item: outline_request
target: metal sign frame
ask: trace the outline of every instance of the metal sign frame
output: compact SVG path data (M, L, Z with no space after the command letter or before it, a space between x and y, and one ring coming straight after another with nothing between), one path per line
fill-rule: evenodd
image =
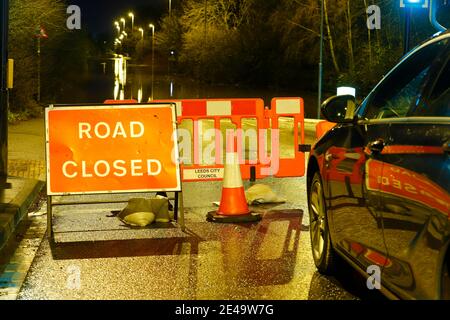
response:
M152 193L157 192L174 192L174 197L167 200L175 200L174 211L174 219L180 227L183 232L185 231L185 224L183 198L181 178L180 160L177 131L177 122L176 105L173 103L145 103L143 104L117 104L113 105L97 104L84 104L62 105L50 105L45 111L46 148L47 172L47 184L50 184L50 168L49 131L48 112L57 108L66 110L101 109L125 109L154 108L164 106L170 106L172 112L173 134L173 140L174 146L177 182L177 188L160 190L161 189L144 189L92 192L51 193L47 195L47 236L51 244L55 243L54 239L53 224L53 208L57 207L73 205L106 204L123 203L125 204L129 201L75 201L53 202L53 196L63 197L73 195L88 195L111 194L139 193L146 192ZM49 185L46 190L50 190Z
M102 104L98 105L52 105L45 110L46 143L47 176L47 194L52 195L72 195L95 194L120 193L158 192L160 191L169 192L177 192L181 191L181 175L179 151L177 131L177 118L175 105L170 103L147 103L145 104L128 104L106 105ZM172 136L175 149L174 151L175 157L177 187L173 188L168 188L162 189L158 188L150 189L137 189L89 191L73 192L58 192L60 191L53 192L51 189L51 178L52 180L50 169L51 162L49 128L49 113L54 110L113 110L117 109L121 110L128 109L144 109L159 108L170 105L172 114L172 126L173 132Z

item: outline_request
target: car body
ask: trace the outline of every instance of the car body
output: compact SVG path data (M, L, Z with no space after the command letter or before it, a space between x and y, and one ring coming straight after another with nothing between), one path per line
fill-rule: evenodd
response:
M316 142L309 157L307 174L311 237L314 260L320 272L327 274L336 272L336 253L365 275L370 276L373 270L379 270L382 292L390 298L409 299L450 299L449 261L450 257L450 73L450 32L443 32L436 35L411 51L388 73L359 106L352 96L331 97L322 105L322 113L327 120L338 124Z

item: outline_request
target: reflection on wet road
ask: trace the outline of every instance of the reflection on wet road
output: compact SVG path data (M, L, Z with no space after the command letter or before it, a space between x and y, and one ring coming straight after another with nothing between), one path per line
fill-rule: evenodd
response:
M177 228L163 225L156 229L135 230L126 228L117 219L105 217L111 208L102 207L79 210L71 207L55 215L55 232L59 232L57 240L63 242L51 247L47 240L43 240L18 296L19 299L270 299L371 299L379 297L365 288L365 283L347 267L343 267L342 277L327 277L317 274L311 255L309 235L309 224L305 203L304 179L270 179L262 181L273 188L275 192L287 198L287 203L280 205L266 205L254 207L256 211L263 213L263 220L258 224L215 224L206 222L205 213L212 208L211 202L218 199L222 185L218 182L184 185L187 233L183 233Z

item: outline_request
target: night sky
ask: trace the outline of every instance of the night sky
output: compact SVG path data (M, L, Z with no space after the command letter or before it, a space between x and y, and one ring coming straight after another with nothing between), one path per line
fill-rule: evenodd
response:
M168 13L169 0L67 0L67 4L77 5L81 8L82 18L82 28L86 28L88 32L96 36L107 33L111 35L114 31L113 21L121 17L127 18L127 24L131 23L131 19L127 16L129 11L133 11L135 15L135 25L146 25L151 22L157 22L161 16ZM172 8L174 8L178 1L172 0Z

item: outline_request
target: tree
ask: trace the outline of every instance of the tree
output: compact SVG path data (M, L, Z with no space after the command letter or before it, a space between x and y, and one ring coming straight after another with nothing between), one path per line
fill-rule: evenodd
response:
M45 28L50 38L42 42L43 52L47 46L51 46L58 42L60 35L64 32L65 20L65 7L62 1L56 0L37 0L33 1L19 0L10 0L10 7L9 50L9 56L15 60L15 87L12 91L11 100L11 110L16 111L22 111L26 109L31 109L38 106L33 96L37 95L37 40L36 36L41 26ZM45 67L47 60L43 61L43 68L42 79L46 78L49 68Z

